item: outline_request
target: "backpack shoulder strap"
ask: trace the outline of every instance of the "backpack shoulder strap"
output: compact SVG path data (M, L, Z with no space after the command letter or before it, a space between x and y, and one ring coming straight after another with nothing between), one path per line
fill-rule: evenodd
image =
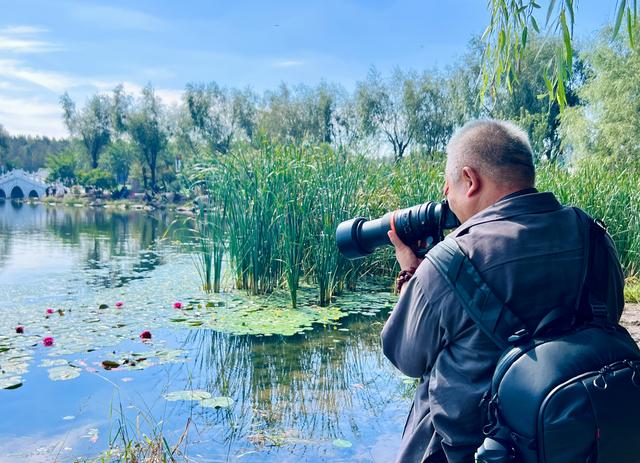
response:
M493 291L486 283L455 239L448 237L439 243L425 256L448 283L469 316L488 337L502 350L506 349L509 345L509 338L526 327L521 320Z

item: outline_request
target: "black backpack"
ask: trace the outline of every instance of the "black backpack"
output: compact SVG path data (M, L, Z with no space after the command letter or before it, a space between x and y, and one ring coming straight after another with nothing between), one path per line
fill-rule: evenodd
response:
M486 392L482 405L486 410L485 441L476 454L476 462L563 463L640 463L640 350L627 331L609 316L609 310L590 291L587 277L590 258L604 237L605 228L578 209L574 209L585 226L585 266L581 292L573 312L564 308L553 309L542 320L532 334L527 331L517 315L493 293L454 239L446 238L429 252L426 257L449 283L468 314L491 340L503 350L494 373L490 390Z

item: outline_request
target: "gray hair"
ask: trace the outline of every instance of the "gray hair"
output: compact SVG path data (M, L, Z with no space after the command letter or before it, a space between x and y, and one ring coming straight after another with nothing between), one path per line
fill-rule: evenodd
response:
M447 172L455 179L460 178L462 167L467 166L475 168L483 175L488 177L497 183L509 187L533 187L535 183L535 169L533 159L533 154L527 134L521 129L510 122L490 119L470 121L455 132L447 146Z

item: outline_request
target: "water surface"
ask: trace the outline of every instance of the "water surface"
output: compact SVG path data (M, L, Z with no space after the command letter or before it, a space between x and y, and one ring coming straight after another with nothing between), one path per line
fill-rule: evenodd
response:
M0 202L0 363L3 384L20 387L0 390L0 462L72 461L96 456L109 447L121 443L124 432L129 440L161 432L171 445L188 429L181 448L193 461L244 461L248 462L317 461L383 462L393 459L410 402L410 386L382 355L378 335L388 311L361 299L361 312L292 336L240 336L178 322L181 311L173 308L173 302L205 299L190 257L183 246L187 238L179 219L167 212L124 211L109 209L50 207ZM164 397L167 393L187 390L233 399L230 408L205 408L197 401L168 401ZM102 361L128 362L117 370L104 370ZM144 343L138 336L144 329L152 332L152 339ZM41 339L53 336L55 345L45 348ZM17 325L24 326L25 334L14 333ZM116 300L125 302L121 310L114 307Z

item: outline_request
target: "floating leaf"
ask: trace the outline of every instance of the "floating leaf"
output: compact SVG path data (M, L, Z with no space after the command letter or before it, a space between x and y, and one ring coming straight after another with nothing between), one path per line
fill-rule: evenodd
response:
M54 381L70 380L80 376L80 369L69 365L64 366L60 366L51 368L48 371L49 378Z
M14 389L18 388L22 386L22 380L20 376L11 376L13 377L8 377L0 378L0 389Z
M176 391L167 393L163 396L166 400L171 401L199 401L211 398L211 394L205 391L199 390L194 390L192 391Z
M109 360L103 360L102 363L103 368L107 370L110 370L114 368L118 368L120 365L118 362Z
M352 447L352 443L350 441L342 439L335 439L332 443L335 447L344 448L348 448Z
M104 304L100 304L98 308L99 309L101 310L106 309L109 307L108 305L103 303Z
M214 397L206 399L200 401L202 407L219 409L220 408L226 408L230 407L234 404L234 400L228 397Z

